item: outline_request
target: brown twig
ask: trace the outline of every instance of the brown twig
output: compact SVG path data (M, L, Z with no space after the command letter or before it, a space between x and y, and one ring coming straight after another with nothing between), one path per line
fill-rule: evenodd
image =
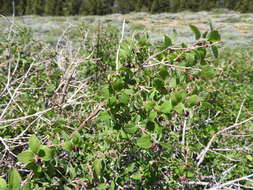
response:
M209 48L215 45L218 45L222 43L223 42L217 42L210 44L209 45L206 41L206 43L201 44L203 45L198 45L198 43L194 44L190 47L185 48L175 47L169 47L161 51L156 53L151 56L145 61L144 61L143 65L147 65L149 62L150 61L157 57L159 55L166 52L174 52L179 50L182 51L186 52L194 50L200 48ZM178 57L173 61L176 61L180 58ZM180 56L182 55L181 53Z
M79 131L85 127L86 125L97 117L101 110L103 110L103 103L101 103L97 105L96 106L94 110L89 116L89 117L84 120L80 125L71 135L71 138L74 134L74 133Z

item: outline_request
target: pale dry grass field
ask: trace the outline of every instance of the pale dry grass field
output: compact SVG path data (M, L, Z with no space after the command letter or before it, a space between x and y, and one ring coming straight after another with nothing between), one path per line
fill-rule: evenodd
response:
M26 16L16 18L16 23L18 23L22 26L26 26L30 28L35 39L45 41L54 44L59 38L64 30L68 33L70 38L77 43L82 36L82 30L89 31L89 35L95 35L99 27L113 26L120 29L124 18L127 22L125 31L128 33L144 32L150 35L151 40L157 41L162 39L164 35L168 35L176 42L183 42L188 43L194 41L194 36L189 28L189 24L193 24L199 27L200 30L205 31L209 29L209 23L211 22L215 28L221 32L225 46L231 48L239 45L250 46L253 44L253 14L241 14L241 13L224 10L206 12L204 11L195 13L189 12L152 14L144 13L134 13L123 15L117 14L102 16L92 16L52 17ZM9 23L12 19L1 17L0 22L0 30L4 31L8 30ZM0 36L4 33L1 31Z

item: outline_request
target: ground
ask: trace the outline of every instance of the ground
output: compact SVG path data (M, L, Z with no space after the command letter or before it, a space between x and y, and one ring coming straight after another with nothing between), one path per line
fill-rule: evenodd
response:
M202 12L194 13L190 12L172 13L151 14L145 13L134 13L122 15L118 14L103 16L91 16L53 17L45 17L31 16L19 17L15 20L22 25L30 27L33 32L34 38L48 42L55 43L59 38L64 30L71 30L72 34L71 36L76 42L80 36L78 34L80 27L90 31L91 35L93 30L97 30L99 22L103 25L112 25L120 28L123 20L125 18L127 22L126 28L126 32L147 32L153 40L158 40L162 39L164 35L168 35L176 41L188 43L194 41L194 37L188 26L189 24L193 24L199 27L203 31L208 30L210 21L222 34L222 39L225 43L226 47L244 46L248 46L253 43L253 14L242 14L235 12L224 10L214 11L210 12ZM11 18L0 17L0 30L4 31L8 30L9 22L11 22Z

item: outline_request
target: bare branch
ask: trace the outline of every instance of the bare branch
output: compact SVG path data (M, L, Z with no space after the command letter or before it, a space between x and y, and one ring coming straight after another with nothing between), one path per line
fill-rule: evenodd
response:
M215 134L213 136L206 147L205 148L198 156L197 159L199 160L197 164L199 166L203 161L206 154L209 150L212 144L217 136L220 135L225 132L232 129L237 127L252 120L253 120L253 117L251 117L239 123L236 123L231 126L226 128L219 131Z
M70 135L73 136L75 132L77 132L84 128L85 126L95 118L96 118L101 110L103 110L103 105L105 104L101 103L97 105L96 104L94 111L90 114L88 118L82 122L80 126Z
M119 42L119 45L117 50L116 61L116 71L118 71L120 66L119 63L120 65L119 61L119 57L121 45L122 42L124 37L125 28L125 24L126 22L124 18L122 26L121 38Z
M223 188L227 186L235 184L237 182L249 180L249 178L253 177L253 174L246 176L233 180L227 182L223 184L216 185L211 188L207 189L210 190L218 190Z

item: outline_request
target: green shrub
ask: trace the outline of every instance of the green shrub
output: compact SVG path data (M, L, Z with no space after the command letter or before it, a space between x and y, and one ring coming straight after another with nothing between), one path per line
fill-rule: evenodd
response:
M13 34L11 41L5 39L0 42L0 60L5 66L0 66L0 103L1 117L0 121L1 143L0 151L8 164L1 168L0 188L5 189L87 189L200 189L204 187L193 182L204 181L209 188L218 180L220 184L252 173L252 153L249 149L252 141L252 122L248 122L233 128L231 131L219 132L223 129L252 116L252 74L250 70L252 62L252 52L224 50L219 51L221 37L218 31L211 29L203 34L196 26L190 25L197 42L190 44L175 44L167 35L160 43L151 43L148 35L139 34L133 37L126 36L118 46L118 31L113 28L99 29L95 39L90 39L77 49L70 45L54 48L42 43L31 40L29 30L23 29ZM215 139L201 161L201 154L212 138ZM251 181L240 181L240 185L251 186ZM115 63L119 46L119 58L117 68ZM230 149L223 153L222 149ZM14 169L10 170L9 163ZM11 158L14 154L18 158Z

